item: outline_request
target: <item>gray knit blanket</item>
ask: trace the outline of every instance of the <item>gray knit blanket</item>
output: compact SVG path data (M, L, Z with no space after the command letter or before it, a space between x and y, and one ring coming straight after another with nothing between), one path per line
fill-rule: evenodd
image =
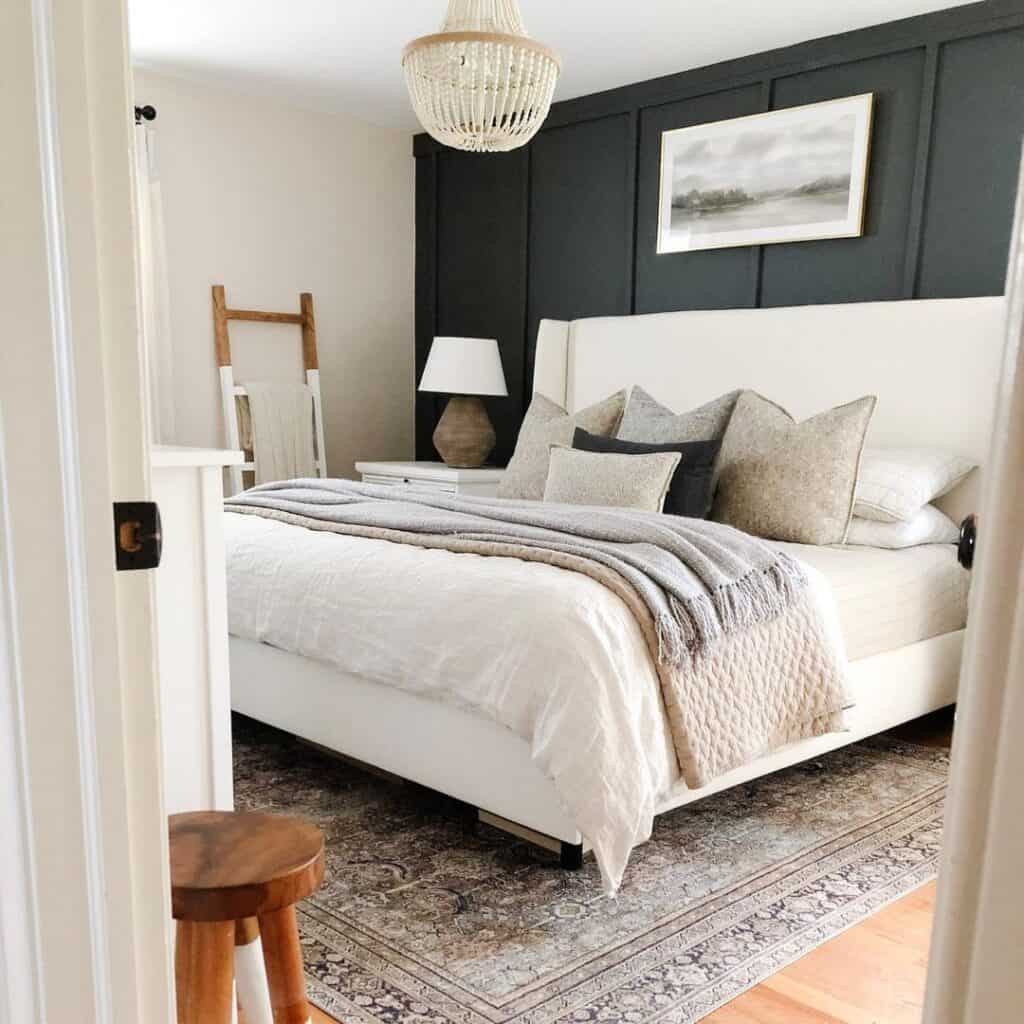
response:
M492 498L452 497L334 479L303 479L261 485L227 500L226 510L245 513L278 512L305 521L303 525L348 526L371 531L393 531L408 536L457 538L463 541L501 544L557 552L603 565L625 580L646 605L657 631L659 661L672 666L723 635L772 619L790 605L807 580L798 562L755 538L723 524L625 509L562 505Z
M638 622L655 664L682 778L694 789L785 744L843 728L843 710L850 705L845 684L845 657L799 562L755 538L722 524L630 510L495 499L455 497L333 479L304 479L258 486L226 501L226 511L275 519L306 528L423 547L541 562L590 576L622 599Z

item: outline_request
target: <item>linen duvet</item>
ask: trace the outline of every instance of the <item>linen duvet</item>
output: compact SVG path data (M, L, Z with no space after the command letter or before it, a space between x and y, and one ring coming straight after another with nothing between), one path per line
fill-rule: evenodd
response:
M534 762L548 777L595 852L608 892L618 887L631 847L648 837L657 803L682 778L692 785L709 781L693 771L720 773L789 741L840 727L846 691L839 684L845 665L833 604L824 579L805 565L806 594L795 614L770 616L716 640L713 653L684 659L666 687L666 667L634 596L603 578L517 554L476 554L419 541L396 542L317 527L308 529L289 514L251 508L226 514L230 632L333 664L365 679L457 704L500 723L529 742ZM800 689L801 727L774 734L747 719L758 699L758 676L773 674ZM688 762L688 743L702 756Z

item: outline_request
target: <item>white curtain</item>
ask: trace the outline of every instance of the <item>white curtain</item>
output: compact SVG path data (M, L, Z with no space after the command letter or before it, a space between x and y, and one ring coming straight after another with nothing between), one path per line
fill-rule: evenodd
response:
M135 141L141 318L148 372L151 437L154 443L173 443L175 439L175 363L170 324L170 313L163 212L160 181L156 156L156 133L154 128L144 122L135 126Z

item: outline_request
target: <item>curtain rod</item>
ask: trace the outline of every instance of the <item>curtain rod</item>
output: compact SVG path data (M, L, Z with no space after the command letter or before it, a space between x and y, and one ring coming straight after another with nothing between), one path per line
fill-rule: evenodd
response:
M144 106L134 106L135 123L140 124L142 120L151 121L155 120L157 113L155 108L149 104Z

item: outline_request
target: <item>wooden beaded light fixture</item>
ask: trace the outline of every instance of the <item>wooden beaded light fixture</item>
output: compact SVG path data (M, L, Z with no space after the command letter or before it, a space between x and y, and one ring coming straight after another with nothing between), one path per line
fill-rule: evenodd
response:
M555 52L530 38L524 29L517 0L450 0L447 15L439 33L414 39L403 51L402 63L413 108L426 131L440 143L458 149L476 152L504 152L523 146L536 134L548 113L561 64Z

